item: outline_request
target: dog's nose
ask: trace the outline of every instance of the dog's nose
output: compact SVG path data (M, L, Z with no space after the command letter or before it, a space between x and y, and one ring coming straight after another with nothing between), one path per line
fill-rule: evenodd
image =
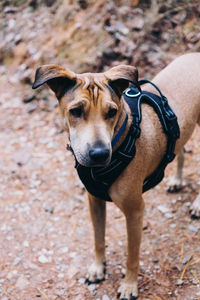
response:
M108 159L109 155L109 149L100 147L96 147L94 148L89 151L89 155L92 161L99 163L103 163L104 162Z

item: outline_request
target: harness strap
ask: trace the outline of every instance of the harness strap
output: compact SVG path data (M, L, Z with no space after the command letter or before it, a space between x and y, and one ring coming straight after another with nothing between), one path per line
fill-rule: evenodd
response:
M126 117L122 125L114 139L113 139L111 144L113 148L115 145L119 140L126 126L128 118L128 113L126 113Z

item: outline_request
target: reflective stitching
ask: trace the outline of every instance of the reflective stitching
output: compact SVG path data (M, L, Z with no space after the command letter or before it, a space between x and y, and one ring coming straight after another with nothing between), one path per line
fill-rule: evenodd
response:
M102 176L106 174L107 174L113 170L117 167L121 165L122 164L121 160L119 163L114 166L112 167L114 168L109 169L105 172L102 174L100 175Z
M117 159L114 159L114 160L110 162L109 166L103 167L100 169L99 170L95 169L95 174L97 175L99 175L103 172L101 171L106 171L109 167L110 169L110 166L114 165L117 161Z
M132 156L124 153L120 151L118 153L123 156L128 158L132 158Z

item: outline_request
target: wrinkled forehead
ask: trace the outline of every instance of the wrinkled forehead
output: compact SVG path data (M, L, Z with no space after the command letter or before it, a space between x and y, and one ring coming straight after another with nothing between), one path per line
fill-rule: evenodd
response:
M108 84L108 82L104 75L105 74L86 73L84 74L78 74L77 78L77 82L78 82L77 86L75 89L75 95L79 94L80 96L85 97L94 102L94 104L97 103L98 99L101 98L101 100L105 99L110 100L110 99L112 95L112 90Z

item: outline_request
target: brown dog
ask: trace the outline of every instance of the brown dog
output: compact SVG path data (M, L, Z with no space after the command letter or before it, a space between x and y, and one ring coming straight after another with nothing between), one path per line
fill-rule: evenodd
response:
M137 71L135 67L122 65L111 69L105 73L97 74L86 73L82 74L77 74L56 65L46 65L37 69L35 80L33 88L37 88L45 83L54 91L59 101L60 108L65 127L69 135L72 150L79 164L88 167L103 166L108 164L112 154L124 140L131 124L132 119L129 107L121 96L123 91L128 87L130 82L137 82ZM137 277L139 262L139 251L141 239L144 205L142 190L144 179L156 169L165 152L166 146L166 138L157 115L149 104L142 104L142 111L141 134L136 143L136 154L134 158L114 183L109 190L109 195L114 203L119 207L126 217L128 240L128 251L126 275L121 284L118 291L120 299L134 299L138 296ZM182 56L173 62L155 77L153 81L168 99L170 105L177 115L180 128L180 137L177 141L175 150L176 154L180 153L184 145L190 137L196 124L200 122L200 54L196 53ZM96 260L89 270L89 281L94 282L104 279L105 245L105 201L88 194L92 221L94 227ZM111 142L121 127L128 111L128 119L124 131L116 145L112 149ZM193 214L200 215L200 198L197 198L192 206ZM180 163L176 179L181 183ZM144 89L149 91L156 92L148 83Z

